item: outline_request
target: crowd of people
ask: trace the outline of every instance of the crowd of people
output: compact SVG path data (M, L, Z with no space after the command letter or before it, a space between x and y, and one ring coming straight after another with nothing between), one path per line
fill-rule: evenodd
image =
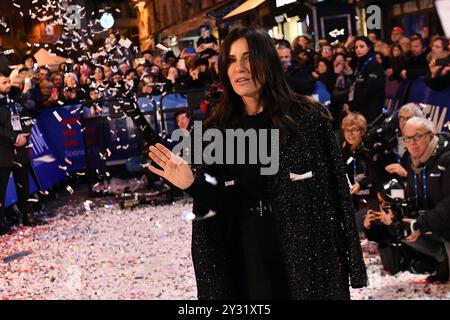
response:
M413 80L423 76L429 88L442 91L450 86L449 40L441 36L432 37L429 41L418 34L406 37L401 27L394 27L390 40L385 42L372 33L367 36L351 37L344 43L330 43L325 39L319 39L319 52L314 51L311 39L305 35L299 36L291 43L285 40L274 40L287 81L292 90L302 95L312 95L319 80L332 96L328 108L346 166L350 192L357 210L356 219L361 233L370 240L378 242L384 265L392 273L404 270L434 273L427 278L430 282L448 281L450 227L450 156L449 135L437 132L433 123L426 118L418 104L407 104L394 116L395 140L394 147L383 154L373 154L364 141L365 134L378 123L385 101L385 85L387 80ZM219 42L205 25L200 30L200 37L195 48L183 48L178 58L172 51L155 51L133 52L128 48L119 44L120 37L114 33L109 36L94 59L68 60L55 70L38 64L32 55L24 56L22 64L11 71L0 73L0 112L9 98L20 105L19 109L12 113L34 117L47 108L80 103L89 103L93 115L101 113L100 102L109 99L126 90L138 96L151 96L202 88L210 93L200 107L205 116L210 114L221 91L219 79ZM9 173L21 163L20 169L29 166L29 162L17 160L17 151L26 148L29 130L11 127L10 111L0 114L0 133L2 154L12 153L9 163L0 162L0 219L0 224L6 227L2 205ZM386 184L393 181L404 187L403 199L413 199L414 208L410 211L411 216L401 216L393 203L399 199L386 192ZM186 129L193 118L189 112L177 112L176 119L178 125ZM26 198L18 202L26 213L21 221L30 225L37 224L30 215ZM399 225L403 228L401 233L397 233ZM20 180L20 172L15 174Z

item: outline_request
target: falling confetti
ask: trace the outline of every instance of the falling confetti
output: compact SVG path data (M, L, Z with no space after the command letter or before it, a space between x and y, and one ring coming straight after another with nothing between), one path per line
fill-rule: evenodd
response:
M70 186L66 186L66 190L71 194L74 194L74 191L72 187Z
M206 173L204 174L206 182L208 182L210 184L214 186L217 186L218 183L216 178L209 175L209 174Z

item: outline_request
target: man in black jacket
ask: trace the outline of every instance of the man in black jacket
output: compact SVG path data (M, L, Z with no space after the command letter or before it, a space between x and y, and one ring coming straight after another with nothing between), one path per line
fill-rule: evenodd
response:
M400 76L404 79L408 79L413 80L419 78L417 77L425 76L428 70L428 64L426 58L428 52L426 50L424 46L424 41L421 37L417 36L413 36L411 39L411 54L406 62L405 69L401 71Z
M426 278L430 282L445 282L449 280L450 228L450 135L446 133L435 135L435 125L428 119L413 116L406 124L404 130L404 139L411 157L410 165L408 169L408 176L407 197L415 200L418 211L418 219L403 219L410 224L412 233L406 239L405 243L420 252L433 257L436 261L436 267L437 273Z
M292 90L299 94L306 95L311 95L315 87L315 83L312 77L309 72L306 68L302 68L296 61L292 59L292 52L291 48L283 45L279 45L277 49L279 57L284 69L288 83Z
M0 71L0 173L0 233L8 232L8 225L5 216L5 209L6 191L10 175L12 172L15 181L18 198L18 205L22 215L19 219L19 223L23 223L26 225L35 225L36 223L32 215L32 208L29 201L29 181L30 161L27 147L32 125L31 124L31 118L25 116L26 111L21 106L9 97L11 87L9 78L6 73Z

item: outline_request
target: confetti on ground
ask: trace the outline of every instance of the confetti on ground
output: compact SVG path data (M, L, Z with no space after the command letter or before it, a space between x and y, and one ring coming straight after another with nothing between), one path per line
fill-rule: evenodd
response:
M351 289L351 297L355 300L446 300L450 299L450 283L444 284L426 284L423 280L428 276L425 274L414 274L408 271L399 273L393 276L386 272L382 267L381 261L376 244L363 239L362 244L363 253L369 279L369 286L361 289Z
M192 203L188 198L167 205L157 206L140 206L132 210L120 210L113 198L106 197L89 199L77 189L76 194L58 199L48 207L52 214L48 225L31 228L23 227L16 230L14 234L0 237L0 299L138 299L191 300L196 299L196 286L190 251L191 239ZM352 299L450 299L450 285L420 283L426 276L405 272L392 276L383 271L375 244L363 239L362 246L370 280L370 287L351 290Z
M191 224L180 217L180 212L192 209L190 201L182 200L166 206L142 206L132 210L120 210L118 205L110 205L115 200L106 198L92 200L78 199L76 194L60 202L66 204L54 209L55 217L51 218L48 225L17 230L14 234L0 237L0 299L186 299L196 299L196 286L190 252ZM86 211L82 203L96 206L91 211ZM25 257L24 252L33 252ZM8 263L2 263L2 259L7 259Z

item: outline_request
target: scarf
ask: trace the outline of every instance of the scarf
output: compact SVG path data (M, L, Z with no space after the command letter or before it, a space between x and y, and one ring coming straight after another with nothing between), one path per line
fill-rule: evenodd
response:
M439 138L435 135L432 140L430 142L428 146L423 155L419 158L417 158L411 157L412 161L412 169L418 174L419 174L428 160L430 159L434 152L436 148L439 141Z

